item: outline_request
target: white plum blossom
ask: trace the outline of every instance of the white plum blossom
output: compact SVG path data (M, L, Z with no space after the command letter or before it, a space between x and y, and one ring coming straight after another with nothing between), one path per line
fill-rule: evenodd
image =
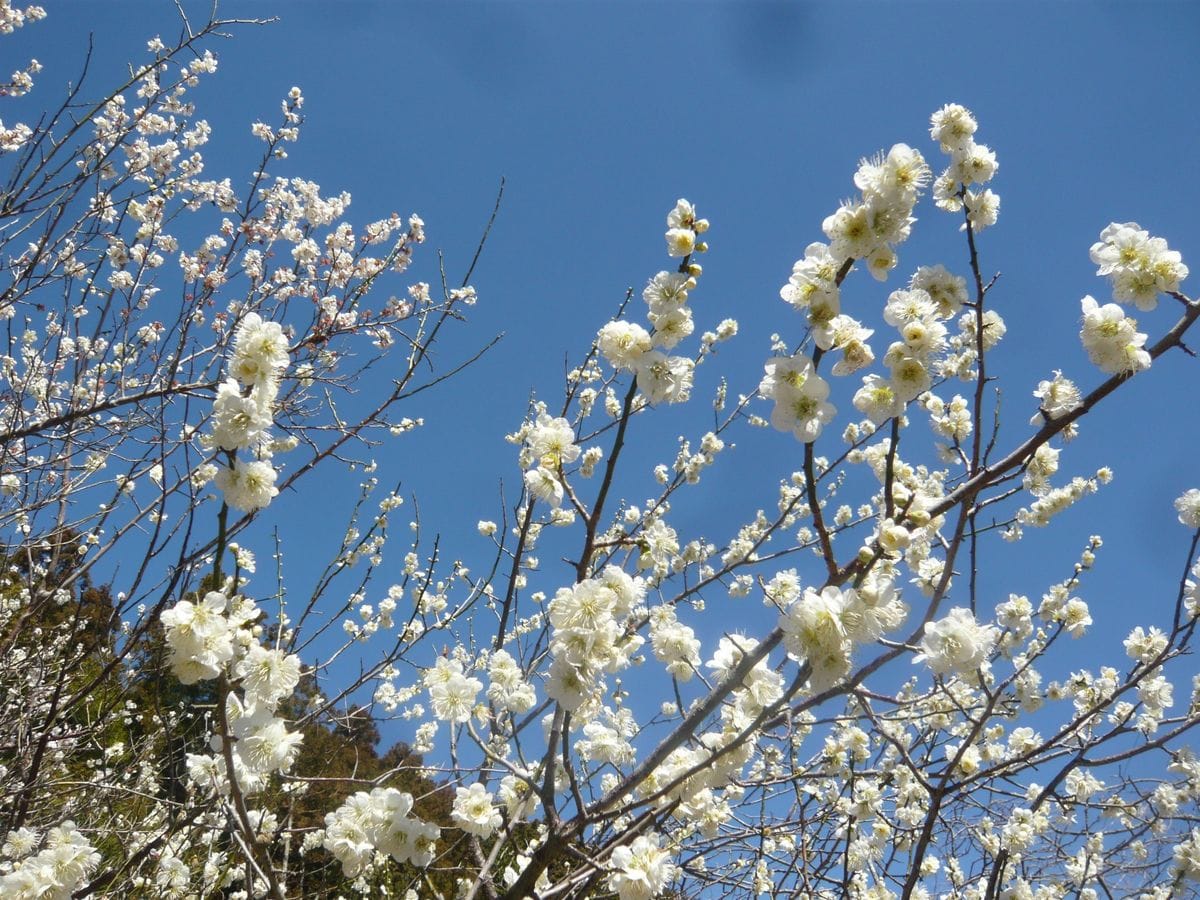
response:
M943 619L926 624L920 646L921 651L914 659L914 663L924 661L936 675L959 674L977 669L986 662L997 640L998 630L993 625L980 625L970 611L956 606Z
M1047 420L1052 421L1068 414L1083 405L1079 390L1072 381L1062 376L1061 371L1056 370L1051 379L1040 381L1037 388L1032 395L1040 401L1039 413L1034 416L1030 424L1039 425Z
M432 862L435 842L440 832L438 827L411 816L413 797L393 788L376 788L368 793L359 792L351 796L336 810L325 817L325 831L322 845L340 862L347 877L355 877L365 869L377 851L390 856L398 862L426 866Z
M848 599L856 593L851 589L844 592L835 586L827 586L819 592L811 588L806 589L802 597L784 610L779 620L785 646L794 658L808 662L812 669L811 681L814 688L819 690L830 686L849 671L851 646L844 620Z
M69 820L50 829L41 850L22 861L18 867L0 876L0 896L13 900L67 900L95 870L101 861L101 855L78 829L74 821Z
M962 150L971 144L977 128L976 120L968 109L958 104L946 104L931 116L930 137L939 142L943 151L948 153Z
M690 358L679 356L669 356L659 350L651 350L641 356L636 366L638 385L651 404L685 402L689 397L693 384L695 364Z
M539 414L526 439L526 443L531 454L544 467L553 468L573 462L580 456L581 449L575 442L575 436L573 428L565 418L554 418L543 412Z
M1159 628L1152 626L1147 629L1139 626L1132 630L1124 642L1127 655L1140 663L1148 665L1154 663L1166 650L1169 644L1167 635Z
M502 818L491 794L482 784L474 783L467 788L457 787L451 814L453 820L463 830L480 837L489 837L502 823Z
M516 660L507 651L498 650L491 656L488 669L489 685L487 691L488 698L502 709L519 714L526 712L536 704L536 693L532 685L525 680L521 669Z
M667 849L662 848L659 835L639 835L628 845L619 846L613 851L610 862L611 872L608 881L609 887L617 893L619 900L649 900L660 895L675 876L676 868Z
M829 384L816 373L809 358L802 355L789 358L775 358L768 361L764 367L766 373L759 386L759 394L775 401L771 419L772 425L778 430L791 432L802 442L816 441L822 430L836 415L836 408L828 402Z
M234 657L233 632L226 614L229 599L221 592L211 591L197 602L182 600L162 613L160 618L165 630L164 636L170 651L170 664L175 675L184 685L218 677L227 663Z
M562 480L556 472L544 466L539 466L524 472L524 479L525 485L531 496L548 504L554 508L558 508L561 504L564 497L564 490Z
M635 323L621 320L608 323L599 331L598 344L601 354L615 369L634 369L644 354L653 347L650 334L641 326Z
M483 686L480 680L464 675L461 662L443 657L438 659L433 667L423 673L423 682L430 695L435 715L439 719L455 723L465 722L470 718L474 710L477 695Z
M977 233L995 224L998 218L1000 203L1000 197L990 189L986 189L980 192L967 190L964 196L964 203L968 211L968 218L972 228Z
M879 426L889 419L901 414L904 409L904 403L888 380L879 375L873 374L864 377L862 386L853 397L853 405L875 425Z
M252 645L233 669L248 699L252 701L273 704L291 694L299 682L301 666L299 657L293 654L286 654L281 650L264 647L256 643Z
M923 266L918 268L910 280L909 289L924 291L935 305L939 318L948 319L959 313L963 305L968 300L966 279L951 273L941 264L933 266Z
M689 290L694 286L694 279L680 272L662 271L654 276L643 290L643 298L653 315L665 315L687 303Z
M831 300L836 307L839 290L836 281L840 262L830 253L828 245L818 242L810 244L806 249L805 256L794 264L793 271L788 283L780 290L781 298L798 309L808 308L817 299Z
M1137 332L1137 321L1125 316L1120 307L1115 304L1100 305L1090 296L1085 296L1081 302L1083 313L1083 324L1079 335L1091 361L1108 374L1134 374L1149 368L1152 362L1149 353L1143 348L1147 338L1146 334Z
M1180 523L1190 528L1200 528L1200 489L1191 488L1178 498L1174 504Z
M1186 840L1176 845L1173 851L1174 869L1180 880L1200 881L1200 828L1193 828Z
M689 681L700 663L700 642L696 639L694 629L679 622L673 607L664 605L651 610L651 644L656 658L665 664L667 671L681 682Z
M1187 278L1189 270L1183 263L1180 252L1170 250L1165 239L1152 236L1137 223L1112 223L1101 232L1099 241L1091 246L1090 259L1098 266L1097 275L1111 277L1114 299L1122 303L1133 303L1140 310L1147 311L1156 308L1159 294L1178 291L1180 282Z
M213 443L224 451L255 447L265 436L272 423L269 405L265 407L253 396L244 396L236 381L231 377L218 386L213 412Z
M260 774L288 771L294 763L303 739L302 732L288 730L284 722L274 718L269 718L257 727L241 726L237 748L237 755L253 773Z
M289 360L288 345L281 326L277 322L265 321L258 313L250 312L242 319L234 339L234 352L229 367L230 373L242 383L252 387L273 381L286 366Z
M245 460L238 458L234 463L233 468L219 468L213 481L222 492L226 503L235 508L248 513L264 508L278 495L278 490L275 486L277 475L275 468L268 460Z

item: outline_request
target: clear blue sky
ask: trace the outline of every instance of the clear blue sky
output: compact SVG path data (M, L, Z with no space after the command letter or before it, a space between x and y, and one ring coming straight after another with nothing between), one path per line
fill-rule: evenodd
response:
M740 320L741 336L721 353L695 393L691 417L667 416L657 443L637 441L636 477L622 493L637 501L649 495L651 464L671 461L676 433L699 435L713 377L728 373L733 392L757 385L771 332L798 339L802 320L777 298L793 262L852 186L858 158L901 141L919 148L937 169L942 159L928 137L928 114L950 100L970 106L999 161L1000 222L980 240L984 272L1003 274L990 299L1008 320L1008 337L993 359L1005 390L1005 447L1026 435L1036 382L1059 367L1086 388L1101 380L1078 346L1079 299L1086 293L1108 300L1087 249L1109 221L1136 221L1180 249L1195 273L1184 289L1200 293L1200 181L1197 174L1200 5L1192 3L514 3L276 2L221 4L228 16L280 16L276 25L242 28L216 47L222 68L197 97L214 129L208 171L244 179L259 151L248 124L277 119L279 101L294 83L306 93L306 129L283 172L354 194L353 219L361 224L392 211L421 213L431 236L413 275L434 281L434 248L444 248L451 277L465 268L504 176L505 201L474 281L482 300L444 359L458 358L502 330L507 336L483 361L414 411L428 426L381 457L382 477L419 494L427 527L445 531L448 554L469 559L484 548L475 520L498 517L497 484L518 484L514 449L501 438L518 425L531 389L551 401L559 397L564 353L577 357L629 288L666 266L662 220L676 197L688 197L712 223L705 275L693 298L699 331L730 315ZM1063 577L1090 532L1108 540L1097 574L1083 593L1103 626L1096 635L1108 654L1152 601L1165 617L1186 544L1170 503L1185 488L1199 485L1197 407L1200 364L1176 353L1084 422L1082 438L1063 453L1061 479L1111 464L1117 481L1045 532L1029 532L1023 544L988 547L986 586L997 601L1013 590L1038 598L1045 584ZM154 33L170 38L179 27L169 3L47 3L50 20L0 44L11 66L32 55L46 64L35 95L47 104L76 71L90 31L96 33L95 86L110 84ZM729 511L773 504L776 479L799 465L799 445L787 434L743 431L738 448L688 501L699 531L720 544L737 527ZM954 221L927 202L887 286L856 273L842 295L845 310L870 320L917 265L939 263L967 275L965 246ZM304 552L318 544L327 509L289 534L289 578L303 594ZM1153 341L1173 320L1167 304L1140 319ZM539 587L551 594L570 574L547 558ZM257 529L259 552L269 553L269 515ZM881 356L888 338L879 330L873 343ZM824 446L836 452L838 427ZM185 4L198 17L207 4Z

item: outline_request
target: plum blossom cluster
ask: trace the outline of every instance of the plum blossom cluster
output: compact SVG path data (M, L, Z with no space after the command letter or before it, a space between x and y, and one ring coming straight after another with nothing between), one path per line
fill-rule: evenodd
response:
M947 104L932 115L930 135L950 158L948 166L934 182L933 192L935 203L943 210L954 212L965 209L968 222L976 233L996 223L1001 199L991 189L976 189L992 180L998 169L995 153L986 145L976 142L974 138L978 125L971 111L958 104Z
M1153 310L1157 305L1159 294L1176 292L1189 271L1179 252L1170 249L1165 239L1152 236L1136 223L1112 223L1100 233L1100 240L1090 248L1090 259L1098 266L1097 275L1109 277L1112 281L1114 299L1121 303L1133 303L1140 311Z
M1061 371L1056 370L1051 379L1040 381L1033 395L1039 402L1039 411L1030 421L1031 425L1041 426L1044 422L1061 418L1079 408L1082 404L1081 393L1073 381L1063 376Z
M885 154L862 160L853 179L861 197L843 204L823 221L822 228L829 242L825 250L810 246L782 293L785 300L798 307L807 307L811 325L824 324L837 313L836 275L848 260L863 260L876 278L883 280L898 261L893 246L908 240L913 222L912 212L921 192L929 182L931 172L921 153L905 144L896 144ZM827 269L830 262L834 265L832 273ZM807 290L810 283L816 290Z
M985 665L996 643L1000 631L995 626L978 623L971 611L957 606L943 619L925 624L919 655L914 657L914 662L924 661L935 674L960 674L976 670Z
M437 826L412 816L413 796L393 788L376 788L368 792L357 792L326 816L322 844L341 864L347 877L356 877L372 864L378 853L399 862L427 867L434 858L434 843L441 832Z
M524 440L521 456L522 463L526 468L524 479L525 486L531 497L546 503L553 508L558 508L564 499L565 476L564 467L579 459L582 450L575 442L575 431L566 418L549 416L542 408L534 422L525 424L516 437Z
M278 492L275 486L276 472L270 460L273 445L268 432L273 420L273 406L279 391L279 379L289 360L288 345L280 324L263 320L257 313L251 312L243 318L234 337L232 357L229 364L230 377L219 386L214 404L211 440L216 447L230 454L233 463L218 469L214 480L229 505L244 512L251 512L266 507ZM235 455L237 450L247 450L253 455L248 459Z
M1154 237L1135 223L1112 223L1100 233L1100 240L1090 248L1091 260L1098 266L1097 275L1109 277L1112 282L1114 299L1123 304L1133 303L1140 311L1154 311L1161 293L1177 294L1181 283L1189 273L1178 251L1170 250L1165 239ZM1145 349L1147 335L1137 330L1137 320L1126 315L1117 303L1099 304L1090 294L1081 301L1083 316L1080 337L1090 360L1107 374L1132 375L1150 368L1152 355Z
M827 586L819 591L810 587L800 593L796 582L791 578L784 582L774 579L766 592L768 602L783 606L779 618L784 644L790 656L810 667L809 686L814 691L825 690L849 673L854 645L874 642L899 627L908 615L892 580L883 575L866 581L858 589Z
M639 835L629 844L618 847L613 851L610 862L614 870L608 880L609 887L616 892L620 900L649 900L660 895L674 878L676 869L668 850L661 846L662 840L659 835Z
M466 788L456 788L456 795L451 815L455 823L466 832L483 838L490 837L502 824L503 820L492 794L480 783L475 783Z
M688 399L694 378L694 361L684 356L672 356L669 352L694 332L694 322L688 302L689 292L696 288L702 267L690 261L692 254L707 251L707 244L696 237L709 229L708 220L697 218L693 205L680 198L667 217L668 230L666 234L670 256L684 257L679 271L660 271L650 281L641 294L648 307L649 330L636 322L620 319L607 323L598 333L597 346L601 354L615 369L634 372L639 388L651 404L684 402ZM731 319L713 338L719 340L737 330Z
M1081 300L1083 315L1080 337L1090 360L1104 372L1112 374L1133 374L1148 369L1151 364L1151 356L1144 348L1148 335L1137 331L1137 320L1125 315L1120 306L1114 303L1100 305L1089 295Z
M200 790L226 795L233 787L246 796L263 788L272 773L286 773L294 763L303 736L275 715L279 702L293 693L301 677L300 657L261 644L261 611L251 598L211 591L198 601L183 599L161 614L173 674L184 684L221 678L240 689L240 694L233 691L223 692L222 701L225 726L218 739L222 751L216 755L188 754L188 775ZM228 765L231 760L234 768L232 786Z
M854 406L876 426L902 413L906 404L929 389L935 376L948 369L969 366L975 351L974 342L966 337L973 328L973 315L964 315L960 321L961 336L954 344L961 358L952 362L942 358L952 343L945 322L960 311L966 299L965 280L939 267L920 267L912 278L909 288L891 292L884 310L884 321L898 331L900 339L890 344L882 360L890 373L886 378L877 374L867 375L853 399ZM934 419L935 431L956 441L966 436L964 419L953 412L947 417L943 406L926 405ZM991 348L997 328L984 331L990 336L985 349Z
M780 431L790 431L802 442L811 443L819 437L823 428L836 416L836 409L828 400L830 385L817 374L810 358L802 353L789 357L779 357L769 360L764 366L765 374L759 386L759 395L775 401L771 416L771 424Z
M438 719L454 723L466 722L474 712L477 696L483 685L479 680L464 674L462 663L457 660L441 657L423 676L424 684L429 693L435 715Z
M0 895L11 900L68 900L94 871L100 862L100 853L70 820L48 830L43 842L35 832L22 827L7 835L2 854L12 861L10 870L0 876Z
M643 602L646 592L645 581L639 577L632 577L616 566L608 566L597 576L558 590L548 606L548 617L553 629L550 644L552 659L546 685L546 693L571 713L596 703L605 686L604 673L616 673L629 666L631 658L645 641L640 635L629 633L625 626L633 610Z
M829 243L810 243L803 258L795 262L789 282L779 291L783 300L804 312L818 351L841 353L832 371L838 375L850 374L870 365L876 357L867 341L873 333L858 320L841 312L840 286L854 260L864 260L871 274L882 281L898 262L893 246L907 239L914 221L911 214L923 188L928 184L931 173L921 153L900 143L886 154L862 161L854 180L861 193L860 199L844 204L822 224ZM811 360L802 354L790 363L777 357L767 363L767 376L760 386L760 394L776 402L770 421L780 430L791 431L802 441L811 442L833 417L835 410L826 400L829 385L808 368ZM777 368L784 377L774 377Z

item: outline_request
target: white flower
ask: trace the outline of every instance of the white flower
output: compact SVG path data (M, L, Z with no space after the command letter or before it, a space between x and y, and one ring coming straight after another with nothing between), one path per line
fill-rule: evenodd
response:
M652 312L649 317L654 327L652 338L653 345L667 350L674 348L680 341L692 334L694 327L691 310L685 306L657 315Z
M698 222L695 217L695 206L683 198L679 198L665 220L669 228L680 228L697 229Z
M1101 306L1090 296L1085 296L1081 302L1083 313L1083 324L1080 334L1085 349L1091 361L1103 371L1112 374L1134 373L1150 368L1151 360L1149 353L1143 349L1147 336L1136 331L1136 321L1124 315L1119 306L1112 304Z
M672 257L684 257L692 253L695 247L695 233L689 228L672 228L667 231L665 235L668 247L668 255Z
M919 267L910 280L910 289L924 291L936 306L938 317L945 319L949 319L958 313L967 299L966 279L952 274L941 265L929 267Z
M73 821L68 820L48 832L43 848L35 855L24 860L18 868L0 876L0 895L9 900L39 900L44 897L53 900L67 900L100 863L101 856L78 829Z
M781 357L768 360L764 367L765 374L759 385L760 394L775 401L771 419L773 426L782 431L792 431L801 441L810 442L818 437L824 425L831 421L837 410L825 400L829 393L829 384L815 374L810 358L801 354L791 357Z
M1030 425L1040 425L1045 420L1054 420L1068 414L1078 408L1082 403L1080 392L1072 381L1062 376L1062 372L1056 370L1051 380L1040 381L1033 395L1041 401L1039 413L1032 418Z
M988 188L980 192L967 191L964 200L968 210L968 218L974 231L978 233L996 223L1000 206L1000 197Z
M688 399L693 383L694 363L690 358L675 356L668 356L660 350L651 350L640 357L636 369L638 386L651 404L684 402Z
M844 203L836 212L825 219L822 224L823 231L830 243L830 253L839 260L850 258L866 258L884 242L879 236L874 221L874 210L868 203Z
M607 323L600 331L598 337L598 346L602 355L616 369L632 369L636 367L643 354L653 348L650 335L642 326L631 322L621 320Z
M1173 851L1174 871L1178 873L1179 878L1191 881L1200 881L1200 828L1192 828L1189 838L1176 845Z
M827 245L816 241L806 248L805 257L794 264L793 271L788 283L780 291L781 298L798 309L805 308L813 304L815 300L822 298L831 298L836 308L838 300L838 287L835 280L839 269L839 261L831 254Z
M615 870L609 877L608 886L616 892L620 900L650 900L660 894L675 876L676 867L670 860L670 852L660 847L660 838L656 835L638 835L630 845L617 847L612 853L611 866Z
M994 153L986 145L970 142L951 154L950 174L957 183L965 185L986 183L993 177L998 169L998 164Z
M238 458L232 469L225 467L219 469L215 478L216 485L224 495L226 503L244 512L253 512L267 506L278 493L275 483L277 475L271 463L264 460L254 460L248 461Z
M414 804L412 796L392 788L375 788L369 793L359 792L351 796L336 810L325 817L325 835L322 845L341 862L346 876L353 878L360 874L370 862L375 850L391 856L398 862L424 867L432 862L435 842L440 834L439 827L409 816Z
M322 846L342 863L344 874L348 877L356 877L373 858L374 847L367 829L373 829L373 805L368 794L360 792L351 796L335 811L325 816L325 833Z
M286 772L294 762L304 735L300 731L290 732L282 720L270 718L263 724L251 730L239 739L237 750L240 757L251 771L258 774L264 774L272 772Z
M654 315L662 315L680 307L687 302L689 289L692 283L688 276L678 272L661 271L650 280L643 292L643 298L649 307L650 313Z
M477 679L465 676L459 663L442 658L438 660L434 667L425 672L423 679L425 685L430 694L434 712L438 719L458 723L467 721L473 712L478 692L482 689L482 683Z
M1200 528L1200 490L1194 488L1187 491L1177 499L1174 504L1177 511L1180 523L1190 528Z
M527 435L526 442L532 457L545 467L555 468L575 461L581 453L581 448L574 443L575 433L568 419L551 417L545 413L540 413Z
M300 658L295 655L288 655L277 649L270 649L254 643L235 667L235 675L240 679L248 700L252 702L261 701L271 705L292 693L300 679Z
M201 680L216 678L233 656L233 631L225 614L228 604L227 596L219 592L208 592L199 603L183 599L170 609L164 610L160 617L165 630L164 636L170 650L170 661L173 673L183 684L191 684Z
M656 658L665 664L667 672L673 677L682 682L689 681L700 663L700 642L696 639L694 630L678 621L674 608L665 605L654 608L651 613L651 645Z
M541 466L525 471L524 478L525 485L532 496L547 503L552 507L556 508L561 505L564 495L563 486L556 472Z
M977 123L970 111L958 104L947 104L932 115L930 134L932 139L939 142L943 151L948 152L962 150L970 144L977 129Z
M230 366L230 373L246 386L254 386L273 381L286 366L289 358L287 341L279 324L263 320L257 313L251 312L244 317L234 337L234 351Z
M1156 308L1158 294L1178 290L1180 282L1187 277L1189 270L1182 262L1180 252L1170 250L1165 239L1151 236L1136 223L1112 223L1100 233L1100 241L1092 245L1089 258L1098 266L1097 274L1112 278L1114 299L1123 303L1133 302L1139 310L1150 310Z
M904 404L888 380L879 375L872 374L864 377L862 386L853 397L853 405L875 425L879 426L889 419L901 414L904 408Z
M243 396L235 379L228 379L218 386L214 405L212 422L214 443L224 450L235 450L254 446L265 437L265 433L272 423L269 405L264 409L253 396Z
M895 144L885 157L878 156L873 159L863 160L854 178L854 182L867 198L880 200L887 204L911 207L916 201L918 193L928 185L932 174L921 153L905 144Z
M780 616L779 625L783 632L784 643L793 658L807 661L812 667L811 681L814 689L819 690L829 686L849 671L851 644L847 637L843 616L847 603L847 595L854 595L853 589L843 592L834 586L827 586L819 593L811 588L806 589L801 599L789 606Z
M925 391L929 389L932 383L932 377L922 356L914 353L903 343L895 342L884 356L884 363L891 370L890 386L897 400L903 403L912 400Z
M455 823L465 831L480 837L489 837L502 823L502 818L495 804L492 794L486 790L482 784L476 783L467 788L456 788L456 798L454 802L451 815Z
M488 675L490 683L487 692L488 698L500 708L520 714L526 712L536 704L536 693L533 686L524 680L523 673L516 661L507 651L499 650L492 654L489 664Z
M920 646L922 652L914 658L914 663L925 661L935 674L960 673L976 669L985 663L995 644L998 634L996 626L978 624L970 611L964 608L953 608L945 618L925 625L924 634Z
M1143 664L1152 664L1167 648L1169 643L1166 634L1156 627L1151 627L1147 630L1139 626L1133 629L1124 642L1124 646L1129 657Z
M792 432L798 440L808 443L816 440L823 429L836 415L836 408L827 401L830 385L815 373L808 376L798 389L782 382L777 384L773 396L775 403L771 418L772 425L779 430Z

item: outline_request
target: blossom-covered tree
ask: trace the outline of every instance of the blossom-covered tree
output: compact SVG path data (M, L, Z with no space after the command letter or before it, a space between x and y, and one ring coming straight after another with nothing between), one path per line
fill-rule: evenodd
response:
M1133 222L1108 226L1089 252L1114 301L1082 297L1079 339L1096 370L1046 373L1012 392L1025 398L1018 441L1002 432L990 361L1005 335L980 234L998 223L997 162L969 109L951 102L931 115L929 134L946 167L936 174L922 150L901 143L858 164L854 196L826 218L781 288L780 329L758 371L726 371L711 401L698 399L698 368L717 367L738 323L717 316L697 335L692 297L701 294L710 223L683 198L666 214L664 267L580 348L559 394L542 387L511 435L519 495L466 533L396 542L388 521L405 499L379 489L369 451L420 426L404 404L465 367L480 351L437 353L476 299L469 268L458 287L417 282L391 293L425 237L418 215L351 224L349 199L279 169L303 124L301 90L287 93L278 123L251 126L264 148L249 182L208 177L202 153L214 135L188 91L218 73L210 38L239 23L213 18L169 44L155 38L125 84L88 103L81 84L39 121L0 126L0 314L6 322L0 403L0 640L0 893L7 897L136 896L678 897L733 896L1036 898L1183 895L1200 879L1200 761L1187 743L1200 719L1200 682L1186 666L1200 609L1200 489L1179 496L1181 576L1175 595L1145 600L1145 618L1110 658L1049 681L1060 648L1092 627L1090 574L1103 541L1092 535L1040 598L990 596L977 581L987 544L1019 540L1107 484L1112 472L1060 476L1084 419L1133 378L1151 379L1200 317L1180 253ZM317 476L344 465L367 479L318 585L299 603L286 592L287 568L260 573L259 557L280 559L268 517L282 491L321 491ZM712 540L675 509L707 472L737 459L736 436L759 427L794 449L795 466L766 476L778 500ZM902 269L899 254L928 198L965 240L965 268L927 261ZM627 448L668 406L694 410L691 429L649 473ZM11 33L45 15L0 1L0 31ZM380 755L373 744L394 719L407 727L411 746ZM492 552L480 567L452 544L483 536ZM25 94L40 68L32 62L5 89Z

